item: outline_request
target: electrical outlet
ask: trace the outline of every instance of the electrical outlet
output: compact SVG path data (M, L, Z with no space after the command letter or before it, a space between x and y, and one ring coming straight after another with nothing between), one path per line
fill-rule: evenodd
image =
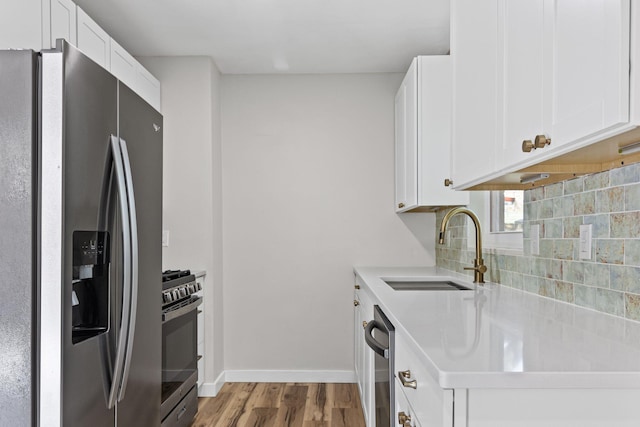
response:
M580 226L579 251L579 258L585 260L591 259L591 253L592 231L592 224L584 224Z
M535 225L531 225L530 230L531 250L531 254L534 255L540 255L540 225L538 224L533 224Z
M169 231L167 230L163 230L162 233L162 247L168 247L169 245Z

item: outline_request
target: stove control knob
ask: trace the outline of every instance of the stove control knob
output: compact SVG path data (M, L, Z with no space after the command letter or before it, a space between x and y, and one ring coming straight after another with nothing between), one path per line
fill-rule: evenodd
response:
M178 289L173 290L172 293L175 301L176 300L180 299L180 293Z
M163 292L163 301L166 302L172 302L173 300L173 298L170 292Z
M187 286L187 290L188 294L191 294L195 292L195 289L193 284L188 284Z
M200 282L196 282L196 287L197 291L203 290L202 289L202 287Z
M182 287L181 289L180 287L180 296L182 297L186 297L188 295L186 287Z

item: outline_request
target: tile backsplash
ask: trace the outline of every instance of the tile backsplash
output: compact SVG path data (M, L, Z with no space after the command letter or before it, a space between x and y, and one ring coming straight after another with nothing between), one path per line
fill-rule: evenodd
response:
M484 250L483 256L489 269L485 276L486 280L633 320L640 321L640 163L525 191L524 198L524 214L523 253L494 250ZM467 247L466 215L456 215L449 224L448 245L436 245L436 266L472 275L462 268L472 265L475 254L474 250ZM579 256L579 229L581 224L592 224L592 246L591 259L581 260ZM531 225L539 224L540 255L531 255ZM438 231L446 210L439 210L436 216L436 240Z

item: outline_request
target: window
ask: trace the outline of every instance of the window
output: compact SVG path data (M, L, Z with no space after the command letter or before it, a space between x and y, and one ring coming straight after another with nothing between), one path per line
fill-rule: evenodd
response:
M515 190L506 190L504 191L492 191L490 194L490 230L492 233L503 232L523 232L523 202L524 192Z
M522 251L523 245L523 223L524 191L506 191L477 192L471 191L469 208L476 212L482 226L483 248L495 248ZM473 236L475 232L472 222L468 221L467 236ZM467 241L469 250L473 248L475 244L474 239L470 237Z

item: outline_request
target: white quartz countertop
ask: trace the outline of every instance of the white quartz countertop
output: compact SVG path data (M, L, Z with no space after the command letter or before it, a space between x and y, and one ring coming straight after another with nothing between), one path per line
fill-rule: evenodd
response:
M466 277L456 276L451 271L430 267L355 267L359 283L369 290L398 331L407 335L429 371L442 388L640 388L640 323L631 321L495 284L475 287ZM418 278L443 278L468 284L474 291L395 291L382 280L390 278L414 280Z

